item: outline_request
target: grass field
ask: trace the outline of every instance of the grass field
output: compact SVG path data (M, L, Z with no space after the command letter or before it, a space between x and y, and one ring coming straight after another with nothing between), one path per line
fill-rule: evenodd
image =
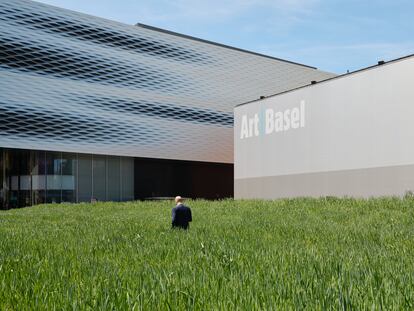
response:
M28 208L0 212L0 310L78 309L85 310L189 310L321 309L414 309L414 198L400 199L395 198L363 200L329 198L325 199L302 199L267 202L261 201L190 201L194 219L189 232L170 229L171 202L148 202L44 205Z

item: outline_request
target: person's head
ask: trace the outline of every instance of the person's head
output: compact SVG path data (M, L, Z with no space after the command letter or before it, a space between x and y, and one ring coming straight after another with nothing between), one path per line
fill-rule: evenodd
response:
M176 196L175 198L175 202L176 204L183 203L183 198L180 196Z

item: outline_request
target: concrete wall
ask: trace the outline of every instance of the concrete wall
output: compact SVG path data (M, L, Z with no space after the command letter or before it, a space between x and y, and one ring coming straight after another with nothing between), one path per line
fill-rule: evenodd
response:
M406 58L344 76L240 106L235 108L235 198L273 198L303 196L324 196L328 195L365 197L387 195L401 195L410 190L414 190L414 88L412 83L414 75L414 56Z

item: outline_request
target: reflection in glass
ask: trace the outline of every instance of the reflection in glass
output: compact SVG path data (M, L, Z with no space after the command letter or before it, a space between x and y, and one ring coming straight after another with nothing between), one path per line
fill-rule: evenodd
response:
M19 207L23 206L27 206L31 204L31 190L30 167L30 151L26 150L25 151L21 151L20 166L20 178L19 201Z
M101 201L109 200L114 201L134 200L134 159L124 157L80 154L30 150L6 149L0 149L0 208L14 208L46 203L75 202L89 202L93 199Z
M46 152L46 180L47 198L46 203L61 203L61 184L62 186L61 177L62 161L60 152Z
M77 168L77 158L76 154L66 153L62 153L62 202L76 202L76 190Z
M133 200L134 198L134 159L125 157L121 159L121 187L122 191L121 196L121 200L124 201Z
M106 157L104 156L94 155L93 158L93 198L99 201L105 201L106 199Z
M0 209L2 209L6 208L5 203L5 196L6 194L4 180L4 165L3 154L4 152L2 148L0 148Z
M112 201L120 201L120 157L108 157L107 160L107 177L108 175L107 182L107 200Z
M78 157L78 202L90 202L92 198L92 155L79 154Z
M8 150L7 149L3 149L2 155L2 159L3 165L2 163L3 173L2 189L3 203L3 208L7 209L11 208L10 203L10 155Z
M45 203L46 175L46 153L43 151L31 151L31 168L32 190L32 204L40 204Z
M10 154L9 158L10 162L8 173L8 177L10 181L11 188L9 194L9 207L14 208L31 205L30 177L30 151L22 150L14 150L9 152Z

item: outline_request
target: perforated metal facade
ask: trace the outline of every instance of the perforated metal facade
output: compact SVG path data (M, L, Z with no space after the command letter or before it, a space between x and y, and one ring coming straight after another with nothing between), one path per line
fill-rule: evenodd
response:
M309 67L205 42L142 26L127 25L30 1L16 0L0 0L0 147L34 149L126 156L229 163L233 163L233 106L239 103L332 76Z

